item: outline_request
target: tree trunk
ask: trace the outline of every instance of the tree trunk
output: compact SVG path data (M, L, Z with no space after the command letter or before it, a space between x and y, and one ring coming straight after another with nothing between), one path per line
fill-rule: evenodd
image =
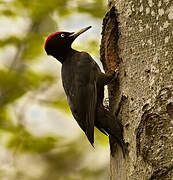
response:
M173 0L109 0L109 9L103 21L102 39L100 51L103 65L106 72L114 70L119 63L119 77L116 83L109 85L109 92L110 108L117 118L122 121L124 128L124 138L128 145L129 154L123 159L121 148L117 148L114 157L111 157L111 180L169 180L173 179Z

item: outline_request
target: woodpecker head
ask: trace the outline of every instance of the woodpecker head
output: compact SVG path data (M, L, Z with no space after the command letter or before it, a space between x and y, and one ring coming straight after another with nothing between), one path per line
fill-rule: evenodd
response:
M86 31L92 27L90 26L85 28L84 28L77 32L63 32L63 31L52 33L54 34L49 35L45 42L44 48L47 54L47 55L51 55L58 59L60 62L62 58L64 58L71 49L71 45L73 42L78 36Z

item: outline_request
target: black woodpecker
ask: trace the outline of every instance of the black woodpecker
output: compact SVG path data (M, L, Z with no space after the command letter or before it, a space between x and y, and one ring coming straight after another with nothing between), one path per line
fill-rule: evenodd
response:
M94 142L94 126L99 129L103 134L109 135L110 139L115 139L109 142L115 142L119 144L122 149L123 154L125 157L126 149L126 145L123 139L123 128L121 123L116 119L111 112L106 109L103 104L104 94L104 86L110 83L115 77L115 73L110 74L106 74L102 73L99 67L89 54L85 52L79 52L71 48L72 43L78 36L86 31L92 27L90 26L85 28L84 28L77 32L63 32L63 31L52 33L54 34L49 35L45 43L44 47L47 54L52 56L62 63L62 67L61 72L63 85L72 114L75 119L86 135L89 141L93 146Z

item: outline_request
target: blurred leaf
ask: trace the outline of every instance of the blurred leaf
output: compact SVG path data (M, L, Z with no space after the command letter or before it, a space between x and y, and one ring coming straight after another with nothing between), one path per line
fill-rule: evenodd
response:
M11 123L11 119L9 113L10 113L8 108L2 107L1 105L0 112L0 127L3 128L7 126L7 125Z
M12 137L9 141L7 147L11 149L16 149L17 147L17 152L25 152L36 153L40 153L47 152L54 148L55 144L57 141L57 139L52 137L35 137L28 132L23 126L19 126L14 129L13 128L13 133L14 133Z
M22 73L20 72L11 70L9 73L9 71L4 69L0 69L0 105L10 103L24 95L27 92L35 89L42 85L43 83L50 82L53 80L53 76L52 76L49 74L43 74L34 72L30 70L27 70Z
M99 54L99 45L98 41L94 40L90 40L87 44L88 49L90 49L90 52L93 54Z
M50 13L51 13L52 15L53 11L58 10L58 11L61 15L66 14L67 14L68 10L67 9L67 2L70 0L43 0L45 1L39 0L29 0L31 1L25 0L14 0L16 1L14 3L16 7L22 9L20 8L27 10L29 14L33 21L38 21L44 18Z
M86 145L79 137L70 143L65 143L63 138L55 137L50 137L46 136L36 137L32 135L29 131L25 129L25 122L19 114L13 112L13 108L9 109L8 107L15 106L14 101L17 100L25 105L21 98L29 92L32 91L33 95L38 92L47 99L48 99L46 103L51 106L57 108L66 112L70 112L66 98L59 93L54 100L50 100L49 94L46 94L44 90L42 92L41 90L50 86L54 79L53 75L49 74L48 72L44 73L39 72L33 70L34 60L40 59L43 54L44 38L48 33L56 31L59 23L58 20L64 21L66 17L78 12L81 13L87 13L93 17L98 18L103 17L105 10L106 1L102 0L93 0L89 1L77 0L12 0L8 1L0 1L0 15L4 17L11 18L15 17L16 24L20 24L20 19L26 19L29 26L27 30L18 36L12 35L5 37L7 38L0 39L0 47L4 47L10 45L16 46L17 50L22 47L18 55L11 59L13 60L11 69L0 69L0 139L1 145L10 148L7 150L12 150L13 156L21 155L20 153L32 154L33 158L38 154L40 162L44 162L45 168L41 173L41 177L34 174L34 170L30 172L21 171L15 162L13 167L16 173L12 174L7 171L4 178L14 180L45 180L49 179L54 180L93 180L97 179L104 180L105 167L99 167L94 170L89 169L86 164L84 168L83 163L86 159ZM95 40L91 40L85 44L86 51L92 53L98 53L99 46ZM100 133L96 131L96 142L99 142L104 145L108 138ZM24 124L15 126L16 121L12 121L15 120ZM38 164L38 170L42 168ZM42 63L40 60L35 63ZM25 110L24 115L26 115L27 109ZM14 118L10 114L16 115ZM37 167L34 163L32 167ZM15 154L14 152L19 152L19 154Z
M41 36L38 34L37 33L33 34L30 33L26 38L24 41L25 41L25 47L21 58L25 60L33 60L37 57L40 56L43 51L43 46L44 42Z
M53 106L57 108L66 112L67 113L71 113L68 103L66 98L64 98L64 95L63 97L59 97L56 101L53 102Z
M93 2L81 1L83 0L79 1L78 6L78 11L80 12L84 12L89 14L93 16L94 17L99 18L103 17L103 16L105 12L105 5L104 1L100 0L93 0Z
M103 16L105 12L106 2L105 2L102 0L94 0L91 2L80 0L76 1L66 0L43 0L45 1L39 0L29 0L31 1L25 0L15 0L14 3L16 7L17 8L21 9L25 9L25 11L28 11L29 15L34 21L38 21L45 18L47 15L52 14L55 10L59 16L62 17L69 15L76 12L77 11L81 13L87 13L94 17L99 18L103 17Z
M75 49L80 50L78 51L83 51L87 52L92 55L97 55L98 57L99 51L99 45L98 41L97 41L93 39L90 40L88 40L88 41L81 44L83 45L81 48L80 44L76 44L72 47Z
M50 165L49 171L44 174L43 175L44 179L61 179L61 177L63 177L62 180L63 179L72 175L77 169L77 167L79 167L83 159L83 157L85 153L84 143L82 143L79 147L78 142L82 139L78 139L78 141L73 141L70 143L68 143L62 147L57 148L57 150L49 153L46 153L43 157L46 162Z
M0 11L0 15L2 15L8 17L16 17L16 13L14 11L7 9L2 10Z
M16 17L16 15L17 15L13 6L11 2L5 1L0 1L0 15L1 15L5 16L9 18L10 17L11 18L12 17Z
M2 39L0 39L0 47L5 47L3 46L11 45L12 44L17 46L18 45L21 43L21 39L19 37L15 36L9 36L9 37Z
M48 34L54 32L58 30L58 28L57 21L53 19L53 17L49 15L48 15L41 21L40 21L38 29L38 33L41 33L44 37L45 35L45 39L48 35ZM42 47L43 49L43 45L42 43Z
M48 105L63 111L66 113L70 113L71 115L71 113L66 97L63 95L58 96L55 100L43 101L42 102L43 104Z
M95 130L95 138L97 143L103 146L107 146L109 144L109 140L108 136L107 136L102 133L96 128L95 128L94 132Z

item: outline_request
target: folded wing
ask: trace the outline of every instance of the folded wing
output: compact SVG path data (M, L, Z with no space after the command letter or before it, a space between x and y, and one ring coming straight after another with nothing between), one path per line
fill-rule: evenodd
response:
M93 59L86 53L82 53L82 62L81 60L77 61L75 69L74 76L72 82L68 82L72 85L69 89L65 88L66 93L68 90L68 97L68 101L73 115L76 120L80 126L87 136L89 141L93 146L94 140L94 123L96 110L97 100L97 81L96 77L95 68L97 68L97 66Z

